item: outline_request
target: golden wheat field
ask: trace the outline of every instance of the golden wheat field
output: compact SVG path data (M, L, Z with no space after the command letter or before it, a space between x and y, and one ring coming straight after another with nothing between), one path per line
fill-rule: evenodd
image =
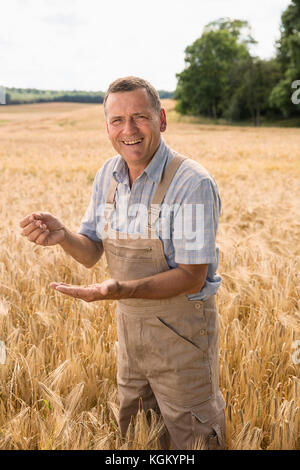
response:
M143 412L139 412L132 435L122 442L117 425L118 407L115 354L115 302L88 303L63 296L49 288L49 282L56 281L87 284L109 278L104 259L89 271L65 254L60 247L43 248L30 243L20 234L19 221L32 211L49 211L61 219L70 229L77 230L89 200L92 182L98 168L115 153L107 137L102 106L96 105L58 103L0 107L0 340L6 345L6 364L0 364L0 449L157 449L162 424L154 419L150 428ZM217 297L220 322L220 382L226 401L227 449L300 449L300 360L295 341L300 340L299 283L300 261L300 132L296 129L260 128L203 125L178 117L172 108L174 103L168 99L164 103L168 111L169 125L164 137L167 144L203 164L216 179L222 200L222 211L218 235L218 244L221 252L219 269L223 282Z

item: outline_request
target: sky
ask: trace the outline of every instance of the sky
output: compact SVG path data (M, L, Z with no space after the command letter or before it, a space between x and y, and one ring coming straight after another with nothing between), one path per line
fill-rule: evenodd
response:
M157 89L173 91L176 87L176 73L180 73L184 67L184 49L202 35L204 25L223 17L247 20L252 28L252 35L259 43L251 50L252 54L268 59L275 54L275 42L279 37L280 18L282 13L291 2L287 0L151 0L147 2L139 0L0 0L0 85L10 87L70 90L105 91L114 79L132 74L149 80Z

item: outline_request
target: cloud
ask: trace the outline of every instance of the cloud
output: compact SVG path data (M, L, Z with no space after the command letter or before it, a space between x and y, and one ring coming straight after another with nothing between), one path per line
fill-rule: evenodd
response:
M10 47L12 47L16 44L13 41L9 40L6 39L1 36L0 37L0 47L6 47L4 48Z
M279 37L280 16L291 0L253 0L249 2L241 2L237 0L212 0L208 2L196 0L151 0L151 8L139 0L104 2L96 0L10 0L2 3L6 6L1 12L3 17L0 30L1 80L9 86L54 89L79 89L104 90L117 76L136 75L147 78L157 89L175 90L177 82L175 74L181 72L184 67L184 49L202 35L204 25L223 16L248 20L253 29L253 36L259 42L253 49L253 54L265 58L274 56L274 41Z
M41 21L45 22L52 25L67 27L77 27L86 24L86 21L85 21L74 14L72 13L66 14L56 13L58 14L50 15L41 18Z

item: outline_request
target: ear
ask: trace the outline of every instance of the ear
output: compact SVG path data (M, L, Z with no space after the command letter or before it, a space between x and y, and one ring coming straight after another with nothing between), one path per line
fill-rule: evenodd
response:
M160 112L160 131L163 132L165 131L167 126L166 113L164 109L162 108Z

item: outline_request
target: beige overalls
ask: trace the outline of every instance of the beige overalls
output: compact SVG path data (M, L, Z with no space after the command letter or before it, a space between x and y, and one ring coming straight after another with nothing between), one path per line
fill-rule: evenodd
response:
M120 406L119 422L122 435L125 435L132 415L136 415L141 399L145 410L150 409L160 411L171 439L171 449L192 449L195 441L202 438L210 449L221 449L225 447L225 425L224 412L225 402L219 387L218 340L218 316L214 295L205 301L190 300L184 295L160 300L138 299L125 299L117 302L117 377ZM156 233L155 225L159 215L159 206L162 202L174 174L185 157L176 154L167 166L150 205L148 225L144 236L114 231L111 227L111 216L114 209L114 199L117 183L113 177L107 195L105 214L106 221L103 242L105 252L111 277L121 281L138 279L154 275L169 270L163 249L163 245Z

